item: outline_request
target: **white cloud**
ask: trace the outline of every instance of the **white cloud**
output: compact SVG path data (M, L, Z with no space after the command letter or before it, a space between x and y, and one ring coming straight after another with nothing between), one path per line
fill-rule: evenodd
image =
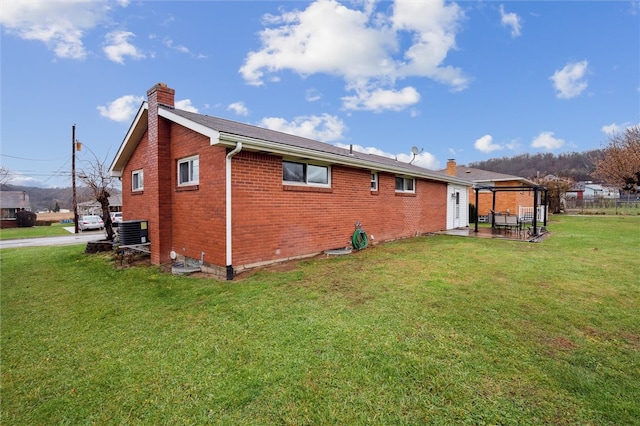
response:
M610 123L612 124L602 126L601 130L608 136L612 136L620 133L627 129L631 129L631 128L636 126L640 126L640 124L633 125L628 122L619 124L617 123Z
M305 99L309 102L314 102L320 100L322 96L321 95L315 88L310 88L312 89L307 89L305 93Z
M469 80L460 69L443 65L449 51L456 49L455 38L461 22L464 18L464 14L457 4L453 3L446 4L440 0L434 1L395 1L393 19L394 36L404 35L404 30L413 38L413 43L404 54L403 60L398 63L397 77L427 77L448 85L457 91L466 89Z
M410 105L414 105L420 100L420 96L414 87L406 87L399 91L392 90L376 89L370 92L365 89L360 90L356 90L356 96L351 96L343 97L343 103L346 109L353 110L366 110L378 112L386 110L394 110L399 111Z
M188 53L190 52L188 48L186 46L182 45L174 45L174 43L172 39L167 37L163 41L164 44L169 48L177 51L183 53Z
M568 99L573 98L581 94L587 87L587 82L585 78L588 70L588 61L584 60L583 61L571 63L568 64L560 70L558 70L550 77L557 92L556 96L561 99Z
M465 150L461 149L458 150L454 148L449 148L448 151L451 155L452 158L455 158L458 154L463 152Z
M237 115L246 116L250 113L248 109L243 102L234 102L227 107L227 110L234 111Z
M542 132L532 140L531 147L536 148L540 148L548 150L554 150L562 147L565 143L565 141L554 137L554 132Z
M365 6L363 10L351 9L334 0L320 0L310 4L306 9L265 16L264 21L269 27L260 33L262 49L248 53L239 71L247 83L261 86L267 78L276 82L280 71L290 70L302 76L320 73L341 77L345 80L347 90L356 94L343 97L346 109L398 110L413 104L419 97L416 88L409 87L399 90L394 87L397 79L409 77L426 77L450 86L454 90L464 90L468 84L468 79L461 70L444 64L448 52L455 48L455 36L464 14L456 4L446 4L442 1L416 2L397 1L387 14L373 12L372 2L364 2ZM401 46L401 40L411 40L410 46Z
M506 13L503 5L500 5L501 24L504 26L510 27L512 39L521 35L521 22L520 18L517 14L513 13Z
M427 152L423 152L416 155L414 160L413 154L398 154L397 157L398 161L407 162L412 162L412 164L425 168L433 170L437 170L440 169L440 165L436 158L431 154Z
M169 14L169 15L162 23L163 26L165 26L174 22L175 22L175 17L171 14Z
M145 57L134 45L129 42L130 38L136 35L127 31L121 31L119 30L108 33L105 37L106 41L103 50L107 57L112 61L122 64L124 64L124 60L127 56L133 59L141 59Z
M503 149L503 146L493 143L493 137L490 135L485 135L478 139L474 143L474 147L478 150L484 153L490 153L490 152Z
M134 115L135 115L144 99L143 97L139 97L132 95L125 95L109 103L105 106L98 106L97 108L100 113L100 115L116 122L124 122L131 121Z
M510 150L518 150L521 146L521 144L519 140L517 139L513 139L505 145L506 148Z
M352 149L355 151L370 154L381 156L389 158L397 158L397 154L393 154L385 152L378 148L374 147L364 147L360 145L354 144L335 143L334 145L341 148L348 149Z
M346 129L344 122L336 116L332 116L328 114L323 114L319 116L306 116L296 117L293 121L289 122L282 118L268 117L262 119L260 125L269 129L291 134L311 139L325 142L329 142L343 139L343 134Z
M173 39L168 37L163 38L163 44L168 48L172 50L189 55L193 58L198 59L206 59L207 55L201 53L197 54L192 53L189 48L183 45L174 43ZM155 34L151 37L156 38Z
M175 102L175 108L182 110L191 112L196 113L198 113L198 109L194 106L192 104L190 99L187 99L183 100L179 100Z
M88 55L82 40L86 32L94 28L103 22L109 11L109 5L106 1L83 0L31 0L27 1L9 0L4 0L2 4L2 13L0 13L0 23L8 33L13 34L25 40L34 40L43 42L53 51L57 57L71 59L83 59Z
M440 170L440 165L436 158L430 153L423 151L415 156L411 153L404 153L394 154L383 151L375 147L364 147L360 145L339 143L336 143L335 146L346 149L352 149L355 151L395 159L401 162L408 163L412 162L412 164L425 168L433 170Z
M619 133L622 127L616 123L611 123L611 124L603 126L601 129L604 134L608 135L613 135Z
M45 182L42 181L33 177L29 176L16 172L9 171L7 178L7 184L18 186L43 187L45 186Z

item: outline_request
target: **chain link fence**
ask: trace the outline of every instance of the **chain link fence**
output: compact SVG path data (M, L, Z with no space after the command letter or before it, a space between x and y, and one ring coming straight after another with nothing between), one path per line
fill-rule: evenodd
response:
M603 214L626 215L640 215L640 198L637 194L623 198L614 199L601 197L585 198L580 199L576 198L568 198L564 200L564 209L566 213L585 214Z

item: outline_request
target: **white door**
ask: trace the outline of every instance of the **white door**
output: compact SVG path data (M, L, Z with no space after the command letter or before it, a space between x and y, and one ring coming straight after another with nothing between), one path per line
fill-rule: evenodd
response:
M457 228L461 226L460 217L460 192L456 189L451 198L453 203L451 211L452 211L453 215L453 228Z

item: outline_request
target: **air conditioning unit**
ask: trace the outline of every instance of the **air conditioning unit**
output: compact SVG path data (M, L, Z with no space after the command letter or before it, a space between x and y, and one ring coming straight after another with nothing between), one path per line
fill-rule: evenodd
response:
M148 238L148 221L144 220L129 220L120 222L119 229L119 233L120 245L123 246L146 244L150 242Z

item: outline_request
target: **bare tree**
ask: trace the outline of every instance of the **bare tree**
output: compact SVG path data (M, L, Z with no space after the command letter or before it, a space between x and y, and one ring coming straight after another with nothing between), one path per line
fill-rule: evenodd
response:
M608 146L604 149L601 157L596 163L596 168L592 176L609 184L614 185L621 189L631 192L638 192L640 185L640 126L636 126L628 128L623 132L615 134L610 138Z
M547 194L549 208L551 212L555 214L561 212L563 208L563 202L566 192L570 190L573 187L574 183L572 179L564 178L552 175L548 175L543 177L534 179L535 182L546 187L548 191Z
M88 187L92 192L94 198L100 203L106 230L107 240L112 241L114 237L113 227L110 213L109 204L110 191L113 191L113 178L110 176L108 168L104 161L100 161L94 154L94 161L89 163L87 167L82 170L78 175L78 179Z
M4 167L0 166L0 185L2 185L6 183L9 179L9 169L8 169Z

